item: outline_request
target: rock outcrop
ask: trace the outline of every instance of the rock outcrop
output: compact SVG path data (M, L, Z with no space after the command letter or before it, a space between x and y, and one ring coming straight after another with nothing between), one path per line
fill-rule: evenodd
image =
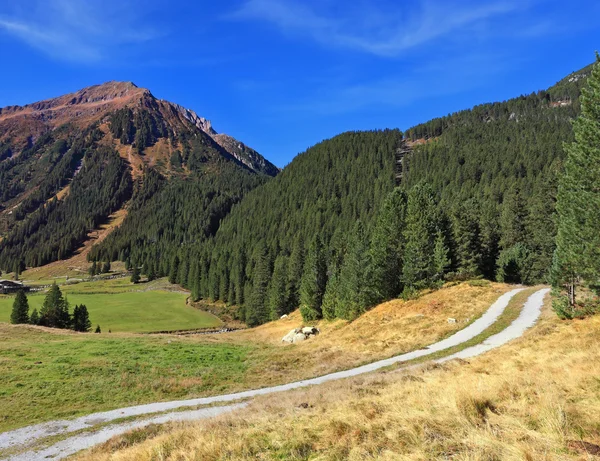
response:
M304 341L318 334L319 334L319 330L313 326L309 326L311 327L296 328L290 331L287 335L282 338L282 342L291 343L296 343Z

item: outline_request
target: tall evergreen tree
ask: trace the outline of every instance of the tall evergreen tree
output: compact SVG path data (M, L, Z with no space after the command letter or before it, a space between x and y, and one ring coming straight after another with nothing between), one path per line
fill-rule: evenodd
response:
M300 311L305 321L313 321L322 318L322 302L327 280L327 270L323 245L318 234L313 240L310 245L306 255L300 287Z
M270 320L268 305L268 288L271 274L269 256L265 244L261 241L256 251L256 262L254 272L253 282L251 294L246 307L246 323L250 326L255 326Z
M354 319L374 304L371 291L367 282L370 277L369 271L372 266L370 262L369 245L369 241L364 226L361 221L358 221L355 226L349 242L348 252L345 257L340 273L340 284L339 288L340 296L340 300L336 316L350 320Z
M55 282L51 287L46 295L39 314L39 319L40 325L55 328L69 329L71 325L71 318L69 312L69 307L68 302L64 299L61 290Z
M134 265L131 277L130 279L131 283L135 284L139 283L141 279L140 276L140 272L138 267L136 266L138 265Z
M413 187L408 194L406 224L404 231L405 247L402 277L405 289L412 290L418 289L428 286L432 283L435 272L434 261L435 240L439 229L439 214L437 208L437 201L431 187L424 182Z
M11 324L26 324L30 322L29 315L29 306L27 297L24 292L21 290L17 292L14 302L11 314Z
M283 314L287 314L289 311L288 304L288 299L286 291L288 267L288 257L281 255L276 258L274 265L274 269L269 289L269 307L271 319L274 320L279 319Z
M403 232L405 223L407 199L406 194L403 190L397 188L388 195L381 208L371 240L370 251L370 279L365 281L368 285L373 302L379 302L396 297L400 294L401 290L400 282L402 270L402 260L404 248Z
M294 240L289 262L288 267L287 287L286 288L288 299L287 303L290 307L290 309L294 309L298 307L300 302L300 285L304 269L304 258L305 254L304 247L304 243L300 234Z
M30 324L35 325L39 325L40 323L39 314L37 309L33 309L33 310L30 317Z
M560 281L568 286L570 306L575 306L575 285L580 277L596 287L600 279L600 234L599 230L600 216L600 57L597 53L597 61L588 80L588 87L583 90L581 98L581 114L573 124L575 139L571 144L566 146L567 154L564 174L560 180L557 203L558 219L557 250L557 259L561 274Z
M441 230L438 230L435 240L433 258L433 281L441 284L443 281L448 268L451 262L449 255L449 251L445 237Z
M483 251L481 243L479 220L477 214L477 204L473 201L459 203L454 209L451 217L454 246L456 261L456 268L458 276L465 279L475 277L481 275L482 257Z
M76 305L73 312L73 330L79 332L90 332L92 325L89 318L89 314L86 306L82 304L83 305Z
M323 317L327 320L333 320L340 313L342 313L341 295L340 288L340 277L339 270L334 268L334 269L330 274L328 278L323 299L322 310Z

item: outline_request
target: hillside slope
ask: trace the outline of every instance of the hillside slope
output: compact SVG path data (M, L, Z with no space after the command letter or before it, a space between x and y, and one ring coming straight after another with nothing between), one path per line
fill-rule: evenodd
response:
M6 270L22 270L26 266L37 266L68 257L86 240L86 235L105 221L109 215L125 207L131 197L137 198L145 183L161 178L161 184L182 188L182 184L196 184L196 189L186 191L186 200L198 199L211 204L212 210L196 217L198 226L208 227L207 233L214 232L214 227L232 204L267 177L278 173L278 169L253 150L227 135L219 135L212 129L210 122L175 104L157 99L147 90L126 82L110 82L81 90L75 93L21 107L17 106L0 109L0 233L5 237L1 245L0 267ZM112 168L118 170L117 176L105 174ZM220 201L212 202L213 195L220 197ZM159 193L160 186L151 193Z
M317 238L322 243L320 269L314 316L319 317L325 282L333 279L331 290L351 290L348 299L367 298L370 293L360 292L374 278L365 272L383 235L396 253L393 271L380 267L394 286L387 290L369 286L376 300L366 301L358 310L400 293L403 288L415 289L431 285L446 277L470 278L480 276L516 283L536 284L546 280L554 248L556 178L562 167L563 144L572 138L571 120L580 112L579 95L589 73L589 67L570 75L550 89L498 103L486 104L408 129L404 138L413 151L403 159L405 173L400 187L404 191L389 199L386 210L378 211L394 187L394 158L404 139L400 131L352 132L322 142L296 157L276 179L254 190L225 218L214 238L192 257L201 261L188 279L194 263L185 262L190 268L185 279L175 279L191 288L196 297L216 299L245 306L239 314L251 323L261 323L297 308L300 303L300 282L305 273L304 258ZM441 270L435 269L433 260L436 242L445 255ZM404 241L413 246L412 268L406 268ZM406 204L415 203L409 217ZM329 299L338 304L337 292ZM378 254L390 254L390 246ZM182 249L179 261L187 259Z
M600 317L583 321L561 322L547 307L539 324L522 338L477 358L403 372L382 373L274 397L269 395L236 414L205 421L139 431L114 439L103 446L79 455L76 459L90 461L125 459L151 460L159 452L165 460L269 459L350 459L421 460L425 459L520 460L524 459L571 460L595 459L600 453L597 382Z

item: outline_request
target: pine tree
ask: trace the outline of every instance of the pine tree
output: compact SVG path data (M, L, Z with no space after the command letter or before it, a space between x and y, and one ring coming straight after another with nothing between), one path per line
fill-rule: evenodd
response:
M407 198L403 190L396 188L386 199L381 208L373 234L370 248L371 266L370 270L371 278L367 280L372 300L376 303L399 296L401 290L400 281L402 270L402 260L404 243L403 232L405 223Z
M426 184L418 184L411 189L408 194L406 224L404 231L405 247L402 276L402 280L405 285L405 290L411 291L428 286L432 283L435 272L434 259L435 240L439 229L439 214L437 208L437 202L430 186Z
M268 306L268 287L271 273L269 257L266 246L261 240L256 252L256 265L254 270L254 274L251 294L246 307L246 323L250 326L256 326L269 320L270 316Z
M449 251L445 237L441 230L438 230L435 241L433 259L433 281L440 284L444 281L444 277L451 262L449 255Z
M326 264L323 245L319 236L317 235L312 242L306 254L303 272L300 285L300 311L302 316L305 321L313 321L322 318L322 302L327 281Z
M29 306L27 297L22 290L17 292L13 305L11 316L11 324L26 324L30 322L29 315Z
M276 258L274 265L274 269L269 288L269 307L271 319L274 320L279 319L283 314L287 314L289 311L287 302L288 300L286 289L287 283L288 259L285 255L281 255Z
M177 255L175 255L172 260L170 266L169 274L168 279L171 284L175 284L177 283L177 279L179 268L179 259Z
M374 304L367 282L370 278L369 269L371 267L370 260L368 240L365 229L361 221L358 221L355 225L349 243L348 253L345 257L340 273L340 283L339 287L340 299L336 316L350 320L354 319Z
M517 186L513 185L505 196L502 205L502 211L500 217L500 229L501 233L500 246L504 251L519 243L525 243L526 237L526 228L527 212L521 192Z
M134 265L131 277L130 279L131 283L136 284L138 284L140 281L141 280L140 276L140 272L138 267L136 266L138 265Z
M100 334L101 332L101 330L100 325L97 325L95 331L96 334Z
M73 312L73 330L80 332L90 332L92 325L89 319L89 314L86 306L82 304L83 305L76 305Z
M39 314L39 323L44 326L55 328L69 329L71 325L71 318L69 312L69 307L68 302L64 299L61 290L55 282L49 290L45 298Z
M35 325L39 325L40 322L38 310L36 309L34 309L30 317L30 324Z
M304 269L304 256L305 256L303 239L299 235L294 241L293 247L291 252L288 270L287 285L286 290L288 298L287 303L291 310L298 307L300 302L300 285Z
M460 278L465 279L481 276L482 256L483 251L482 248L479 223L477 215L477 204L473 201L459 203L454 209L451 218L454 247L454 251L456 259L456 268L457 274Z
M329 274L322 305L322 311L323 317L327 320L332 320L336 318L336 313L340 313L342 309L340 298L340 293L339 272L336 268L330 275Z
M96 274L97 276L97 265L96 261L93 261L91 266L89 270L89 273L91 277L94 277Z
M102 273L109 273L111 270L111 265L110 261L106 261L103 265L102 269Z
M146 277L147 275L147 281L150 282L156 279L156 275L154 265L152 261L150 261L152 260L148 261L147 268Z
M588 80L588 86L583 91L581 99L581 114L573 124L575 139L571 144L566 146L567 155L564 174L560 179L557 202L558 222L557 245L557 260L560 270L560 282L568 287L570 305L575 306L575 286L580 277L596 287L600 278L600 234L599 230L600 216L600 130L600 55L596 54L597 61Z

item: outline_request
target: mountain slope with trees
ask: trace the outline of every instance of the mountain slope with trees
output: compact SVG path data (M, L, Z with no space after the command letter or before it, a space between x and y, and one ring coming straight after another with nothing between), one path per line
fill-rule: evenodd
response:
M564 158L563 143L572 140L571 120L580 113L579 96L590 72L590 67L570 75L550 89L500 103L486 104L411 128L403 135L398 131L360 132L346 133L321 143L298 156L279 176L248 194L223 221L214 238L193 252L179 248L179 263L191 254L182 273L186 278L174 276L173 280L190 287L195 297L219 300L242 306L239 315L251 324L261 323L299 307L308 321L323 316L353 318L376 303L399 295L412 296L418 289L439 285L443 280L482 277L516 283L545 283L555 247L557 179L562 170ZM394 190L394 156L404 140L413 149L404 160L404 177L398 190Z
M207 120L180 106L155 98L149 91L125 82L109 82L68 95L22 107L17 106L0 109L0 236L4 237L0 245L0 268L18 273L26 267L38 266L69 257L88 239L88 234L106 221L112 212L128 207L133 215L125 219L124 228L130 241L154 239L154 229L160 234L174 222L179 222L178 229L169 229L166 237L171 244L200 240L215 232L220 220L243 195L280 171L256 152L229 136L217 134ZM149 226L156 217L163 218L162 227ZM178 200L181 206L172 210L172 200ZM187 231L185 237L178 232L182 227Z

